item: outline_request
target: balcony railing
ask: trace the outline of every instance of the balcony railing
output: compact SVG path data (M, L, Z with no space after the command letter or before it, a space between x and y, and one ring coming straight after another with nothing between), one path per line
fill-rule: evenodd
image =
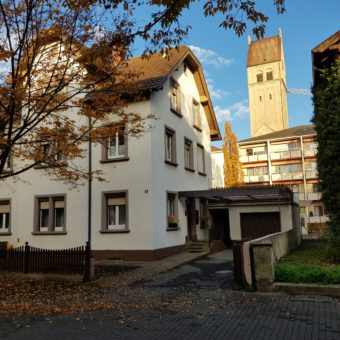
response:
M325 223L329 221L329 217L325 215L321 216L312 216L308 217L308 223Z
M241 163L245 163L261 161L266 161L268 158L266 153L262 154L256 155L254 155L247 156L247 155L240 156L240 159Z
M315 193L307 193L307 199L312 201L314 200L318 201L316 200L321 200L321 193L319 192Z
M306 171L306 178L310 179L311 178L318 178L318 174L317 170L308 170L310 171Z
M317 150L315 149L309 150L311 149L307 149L305 150L304 151L304 157L315 157L317 154Z
M271 159L274 160L286 159L297 158L301 158L301 150L286 150L288 151L272 152L271 155Z
M255 175L253 176L244 176L244 182L247 183L253 183L264 182L269 181L269 176L267 175Z
M302 172L290 172L288 173L273 173L272 176L272 181L288 180L299 179L303 179L303 175Z

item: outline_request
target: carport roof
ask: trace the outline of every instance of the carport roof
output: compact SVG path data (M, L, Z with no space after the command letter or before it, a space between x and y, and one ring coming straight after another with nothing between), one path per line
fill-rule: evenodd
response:
M230 204L245 203L259 203L270 202L293 203L293 193L288 187L284 186L240 186L242 187L219 188L206 190L188 191L182 191L178 192L179 198L205 198L222 203L222 202Z

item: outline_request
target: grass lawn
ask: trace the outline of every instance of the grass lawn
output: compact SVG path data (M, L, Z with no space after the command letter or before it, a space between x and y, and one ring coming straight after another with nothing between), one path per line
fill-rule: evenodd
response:
M292 251L285 257L275 264L275 282L305 283L330 284L340 284L340 264L330 263L326 256L326 249L327 245L326 242L318 241L303 241L300 246Z

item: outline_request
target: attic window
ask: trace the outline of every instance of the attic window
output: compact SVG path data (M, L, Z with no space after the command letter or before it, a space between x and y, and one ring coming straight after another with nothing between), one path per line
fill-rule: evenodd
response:
M180 86L172 77L170 80L170 107L171 111L181 117L182 116L181 111L181 95Z

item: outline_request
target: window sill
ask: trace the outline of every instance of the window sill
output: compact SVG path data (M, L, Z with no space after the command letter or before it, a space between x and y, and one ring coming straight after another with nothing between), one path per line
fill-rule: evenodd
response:
M164 162L169 165L176 167L178 166L178 163L172 161L166 160Z
M191 168L185 167L185 170L189 171L194 173L195 171L195 169Z
M130 233L130 230L128 229L122 229L118 230L100 230L99 232L103 234L118 233Z
M121 158L107 159L100 160L100 163L104 164L107 163L111 163L120 162L129 161L129 157L119 157Z
M202 129L199 127L195 125L193 125L194 128L200 132L202 132Z
M170 227L166 228L166 231L176 231L180 230L180 227L172 228L168 228Z
M183 116L182 114L174 109L170 108L170 111L176 115L180 118L184 117Z
M32 232L32 235L65 235L68 233L66 232Z
M9 236L13 234L10 232L0 232L0 236Z
M207 174L203 172L199 172L198 170L198 174L202 176L207 176Z

